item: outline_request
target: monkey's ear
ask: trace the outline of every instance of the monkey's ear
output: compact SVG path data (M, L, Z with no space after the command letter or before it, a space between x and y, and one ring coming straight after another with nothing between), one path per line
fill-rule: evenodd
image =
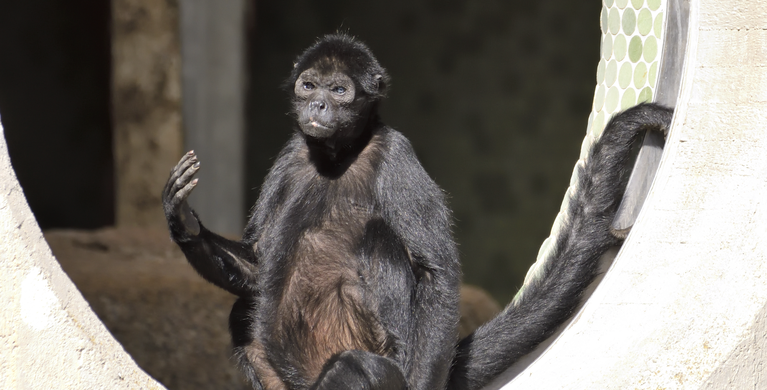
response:
M377 91L379 94L383 94L385 91L386 87L383 75L381 74L377 74L373 77L376 83Z

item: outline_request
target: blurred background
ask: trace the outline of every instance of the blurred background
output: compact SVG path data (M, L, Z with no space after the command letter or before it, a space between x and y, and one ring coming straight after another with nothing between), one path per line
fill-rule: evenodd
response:
M296 56L319 36L339 30L350 32L368 44L393 77L392 88L382 108L384 120L410 138L424 167L447 192L456 220L455 235L461 250L466 282L483 286L502 302L511 298L548 233L562 199L583 139L593 94L595 69L599 56L599 2L482 0L394 1L381 2L284 0L247 2L242 7L244 78L244 139L230 142L245 153L244 168L231 167L241 185L239 223L243 223L271 163L292 130L287 94L281 87ZM177 91L170 102L141 101L129 91L111 90L112 61L111 4L104 1L29 0L0 3L0 111L13 164L31 207L42 228L95 228L113 225L116 219L113 129L155 108L148 105L176 105L169 110L179 110L183 103ZM121 28L141 29L142 18L151 18L153 2L146 0L148 11L131 5ZM147 32L148 39L174 32L178 18L167 15L167 31ZM143 201L162 217L156 208L161 188L152 188ZM181 151L157 169L163 182ZM167 14L178 13L178 1L156 2ZM132 57L141 67L144 53L137 52ZM175 58L164 62L178 68ZM179 74L160 68L157 73Z
M319 36L341 30L366 42L392 77L391 90L381 109L384 121L410 138L425 169L449 195L466 283L481 286L503 304L511 299L549 232L564 195L584 137L593 96L599 52L601 2L498 0L392 0L385 2L284 0L278 1L236 0L217 2L206 0L28 0L0 2L0 113L12 163L40 227L49 232L53 229L131 229L138 243L146 232L157 232L167 241L159 197L168 172L186 149L196 149L202 161L201 180L192 202L206 225L225 234L236 235L257 198L262 179L292 130L287 93L282 86L296 56ZM73 239L81 249L108 251L112 242L126 235L112 230L108 238ZM97 308L106 295L94 293L91 303L102 319L120 313ZM189 384L147 370L171 388L195 388ZM80 274L65 268L87 297L88 271ZM220 312L225 327L227 309Z

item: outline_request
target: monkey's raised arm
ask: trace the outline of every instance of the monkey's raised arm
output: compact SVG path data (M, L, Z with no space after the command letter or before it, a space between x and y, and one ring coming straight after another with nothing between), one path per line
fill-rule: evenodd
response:
M450 212L445 203L444 194L423 169L407 139L398 132L390 131L387 135L387 144L389 149L378 176L377 189L384 219L406 245L411 255L417 283L413 297L414 306L412 310L414 327L411 363L409 371L405 373L411 389L444 389L453 356L457 335L456 331L459 315L457 311L460 286L460 268L457 249L452 238L451 229L452 222Z
M196 214L188 205L187 198L199 181L193 178L200 166L196 155L191 151L186 153L172 171L162 195L163 206L172 240L178 244L195 270L208 281L238 296L252 296L256 293L253 289L256 272L256 260L252 246L243 242L228 240L206 229L200 222Z

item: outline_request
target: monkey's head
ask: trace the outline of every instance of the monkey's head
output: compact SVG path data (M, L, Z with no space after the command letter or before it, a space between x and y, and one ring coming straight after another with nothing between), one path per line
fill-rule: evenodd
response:
M377 104L384 95L389 79L384 69L366 46L352 37L342 34L326 35L298 57L288 82L292 87L293 110L300 128L305 135L316 140L334 143L355 140L370 124L370 120L376 116Z

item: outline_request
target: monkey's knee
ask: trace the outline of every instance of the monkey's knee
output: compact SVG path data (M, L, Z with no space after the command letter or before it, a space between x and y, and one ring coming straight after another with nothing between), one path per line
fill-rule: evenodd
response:
M402 390L408 388L403 373L393 360L369 352L353 350L355 351L346 351L333 356L325 365L316 383L312 386L313 390L327 390L331 389L346 390Z

